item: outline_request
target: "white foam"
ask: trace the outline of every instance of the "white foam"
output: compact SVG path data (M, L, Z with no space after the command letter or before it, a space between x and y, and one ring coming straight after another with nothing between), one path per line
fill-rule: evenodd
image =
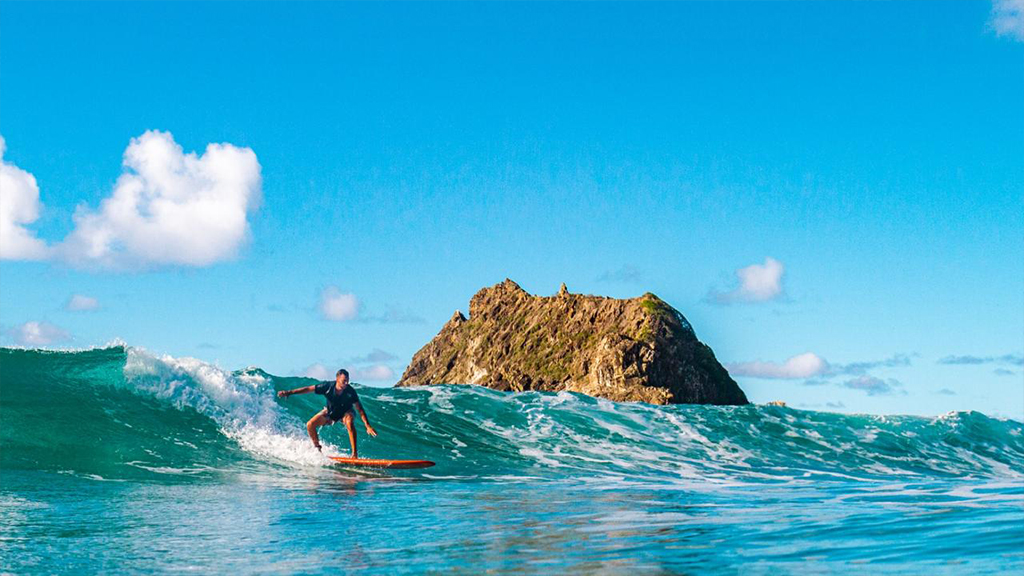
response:
M246 371L235 374L195 358L177 358L166 355L158 357L139 348L128 347L124 372L126 383L136 392L146 393L167 400L179 408L191 408L213 419L219 426L222 433L248 452L258 456L301 465L324 466L331 462L312 447L301 421L280 408L275 399L275 393L266 378L252 371Z

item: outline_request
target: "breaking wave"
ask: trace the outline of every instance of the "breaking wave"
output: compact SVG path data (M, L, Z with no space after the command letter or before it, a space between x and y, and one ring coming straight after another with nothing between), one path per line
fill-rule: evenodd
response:
M612 402L571 393L504 393L469 385L395 389L357 387L378 438L360 437L360 455L370 457L431 459L439 464L428 473L451 478L614 478L621 482L682 482L696 484L748 484L943 478L1024 479L1024 424L962 411L939 417L845 415L771 407L658 406ZM0 444L0 468L48 470L111 479L197 477L249 470L329 470L327 461L312 448L303 423L322 406L322 399L311 395L277 399L275 391L311 384L311 379L273 376L256 367L230 372L196 359L158 356L128 345L81 351L0 349ZM348 438L339 426L321 432L329 451L346 452Z

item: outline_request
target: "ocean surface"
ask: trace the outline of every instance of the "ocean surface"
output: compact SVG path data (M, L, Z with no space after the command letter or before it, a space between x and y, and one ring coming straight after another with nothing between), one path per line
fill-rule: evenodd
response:
M332 466L310 446L303 423L323 405L316 395L276 399L274 391L313 383L309 379L274 376L254 367L232 372L196 359L155 356L140 349L120 346L76 352L0 349L0 574L536 573L541 574L1024 574L1024 424L965 411L936 417L846 415L761 406L725 407L625 405L569 393L503 393L471 386L439 386L410 389L356 388L379 436L369 439L359 425L361 457L431 459L437 467L408 471L360 471ZM348 441L342 426L322 429L326 450L346 454Z

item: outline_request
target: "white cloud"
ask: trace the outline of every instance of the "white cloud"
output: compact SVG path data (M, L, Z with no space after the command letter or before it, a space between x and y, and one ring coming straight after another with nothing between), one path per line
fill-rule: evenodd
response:
M39 219L42 208L37 182L32 174L2 159L7 148L5 141L0 135L0 259L13 260L38 260L47 257L48 248L44 243L25 227Z
M739 284L734 290L724 293L713 290L708 295L709 300L716 303L725 304L740 302L762 302L775 299L782 295L782 277L784 273L784 265L779 261L767 256L763 264L755 264L741 268L735 271Z
M360 304L358 299L354 294L348 293L343 293L335 286L329 286L321 291L319 303L319 311L322 318L334 321L345 321L354 319L358 316Z
M885 381L879 378L868 375L864 375L857 378L849 380L843 383L842 386L853 389L864 391L870 396L893 394L902 386L897 380L891 379Z
M616 270L610 270L606 271L600 276L596 280L600 282L635 283L641 283L643 279L643 274L638 268L629 264L627 264Z
M353 381L367 380L372 381L379 381L392 379L395 375L394 371L386 365L379 364L371 366L351 369L351 377Z
M360 315L359 321L369 323L396 324L421 324L426 323L424 319L413 312L399 308L395 306L388 306L384 313L377 315Z
M168 132L148 131L130 142L123 155L124 173L118 178L111 195L102 201L97 211L81 206L74 215L75 228L59 248L62 257L71 264L84 267L137 268L158 265L205 266L234 257L247 238L249 231L247 216L261 201L261 168L253 150L226 144L209 144L203 154L185 153Z
M66 309L70 311L86 311L98 309L99 305L98 299L91 297L78 294L74 294L69 300L66 305Z
M335 376L335 372L329 369L322 364L314 363L305 369L302 374L305 377L311 378L323 381L324 380L333 380Z
M809 378L823 374L828 370L829 366L825 360L812 352L808 352L791 357L782 364L771 362L758 361L739 363L727 364L726 368L731 375L771 379L796 379Z
M1020 41L1024 41L1024 0L993 0L991 14L989 23L998 36L1008 36Z
M355 363L361 363L384 362L393 360L397 360L398 357L391 353L375 347L370 353L364 356L358 356L351 359L350 362Z
M29 321L8 331L18 344L25 346L43 346L58 342L65 341L70 339L69 333L55 325L45 322Z
M993 364L1004 364L1018 366L1024 366L1024 355L1017 353L1010 353L999 356L950 355L942 358L937 361L939 364L952 365L970 365Z
M388 380L394 378L395 374L391 368L382 364L369 366L348 368L350 375L351 381L375 381ZM314 363L303 370L302 376L319 380L334 380L336 371L325 366L319 363Z

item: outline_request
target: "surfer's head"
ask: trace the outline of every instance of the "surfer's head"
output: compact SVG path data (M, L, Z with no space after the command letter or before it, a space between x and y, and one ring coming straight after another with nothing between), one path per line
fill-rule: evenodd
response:
M336 383L339 385L344 385L348 383L349 379L349 374L346 369L342 368L337 371L336 376Z

